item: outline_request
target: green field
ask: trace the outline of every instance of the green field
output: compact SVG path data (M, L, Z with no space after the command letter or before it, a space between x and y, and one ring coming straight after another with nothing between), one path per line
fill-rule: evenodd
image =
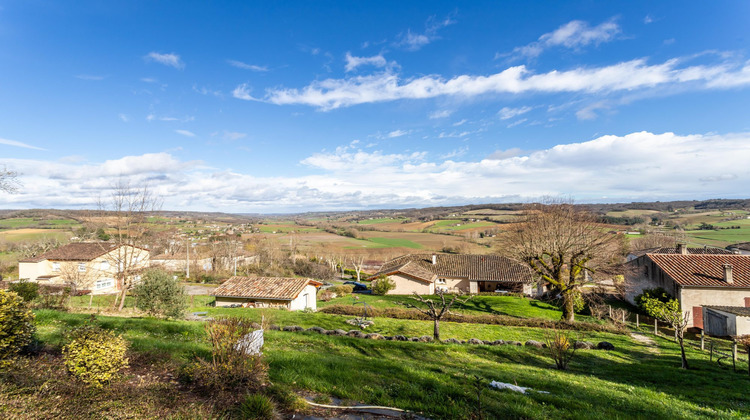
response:
M372 224L395 223L400 223L404 220L406 219L402 218L377 218L375 219L368 219L357 221L357 224L369 225Z
M477 376L482 382L482 404L484 418L567 419L656 418L746 418L750 413L746 364L738 364L739 372L734 372L709 361L707 354L688 349L691 370L679 370L679 348L670 340L656 337L656 349L649 349L625 335L601 333L590 334L585 338L590 341L607 340L615 345L615 351L579 350L566 372L553 369L546 350L527 347L445 344L383 341L321 335L310 332L298 333L267 330L264 351L270 367L270 381L305 394L329 396L352 402L399 407L437 419L466 419L476 408L476 394L472 385ZM60 417L74 409L86 411L90 417L155 417L170 417L177 412L181 418L210 417L199 405L174 404L175 398L183 398L187 391L167 382L156 388L144 388L144 395L162 395L168 388L172 397L165 400L149 398L149 407L140 408L144 402L117 394L77 393L76 398L60 399L57 382L71 380L58 374L46 382L22 387L11 381L0 381L0 407L12 407L30 415ZM132 363L169 371L196 357L209 357L208 349L201 322L165 321L148 318L122 318L99 316L97 322L124 335L130 343ZM276 324L352 329L340 316L269 310L208 308L196 306L212 315L237 315L256 320L269 315ZM443 323L444 337L493 339L542 339L546 332L540 329L466 324ZM63 331L73 325L81 325L89 315L44 310L37 312L38 337L51 355L59 351ZM430 332L429 323L376 318L373 330L391 334L416 335ZM526 394L491 389L487 384L494 380L528 387L548 393L533 392ZM141 383L131 374L124 379L133 384Z
M361 246L348 246L344 248L348 249L369 248L390 248L399 247L415 249L421 249L424 247L420 244L406 239L396 238L390 238L374 237L376 238L360 239L356 240Z
M80 223L71 219L45 219L23 218L12 218L8 219L0 219L0 229L10 229L33 228L43 228L47 226L54 227L52 228L74 226Z

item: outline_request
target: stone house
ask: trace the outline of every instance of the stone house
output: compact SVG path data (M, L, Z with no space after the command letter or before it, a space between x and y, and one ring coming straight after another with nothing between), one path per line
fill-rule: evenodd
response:
M626 263L626 299L635 304L635 297L645 289L661 287L674 297L678 299L682 310L691 314L689 327L703 328L703 306L745 307L750 305L750 256L730 254L691 254L686 252L677 254L662 254L648 253Z
M535 295L542 292L537 288L531 270L523 264L509 258L497 255L459 254L408 254L386 262L377 273L367 279L375 280L382 275L389 277L397 286L387 294L402 295L415 293L428 295L440 290L448 292L464 292L468 293L493 292L503 293L514 292Z

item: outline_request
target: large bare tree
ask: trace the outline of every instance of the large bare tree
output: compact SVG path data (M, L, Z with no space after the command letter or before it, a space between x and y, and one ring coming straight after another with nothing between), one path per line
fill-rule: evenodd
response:
M597 217L589 212L565 202L549 202L544 204L533 204L526 206L522 220L514 225L503 235L500 252L526 263L536 274L540 281L547 283L562 296L563 304L563 312L562 319L568 322L574 322L574 303L582 285L593 281L597 275L613 275L622 262L622 241L617 235L609 233L607 227L598 223Z
M133 285L134 279L143 266L142 261L144 248L147 248L147 239L149 231L147 220L149 213L156 211L161 207L161 199L154 195L146 183L137 187L132 185L127 181L121 179L113 187L108 199L99 200L100 215L97 219L107 225L112 233L109 243L114 245L114 251L105 255L117 270L117 280L121 288L120 292L112 307L122 310L127 292Z

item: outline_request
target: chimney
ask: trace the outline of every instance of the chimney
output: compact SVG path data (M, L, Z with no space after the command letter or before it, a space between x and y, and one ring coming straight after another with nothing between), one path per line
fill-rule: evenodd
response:
M432 264L436 266L437 258L436 254L433 254L432 257Z
M677 253L683 255L688 255L688 251L687 247L685 243L678 243L677 246Z
M730 264L723 264L724 280L727 284L733 284L733 272L732 274L733 266Z

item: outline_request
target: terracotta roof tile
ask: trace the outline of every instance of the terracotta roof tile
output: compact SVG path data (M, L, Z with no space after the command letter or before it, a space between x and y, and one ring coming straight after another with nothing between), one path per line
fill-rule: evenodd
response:
M742 288L750 288L750 256L729 254L730 255L692 255L670 254L647 254L646 258L650 259L677 283L683 286L737 287ZM732 264L733 283L729 284L724 281L724 271L723 264Z
M648 254L679 254L677 247L659 247L657 248L651 248L630 252L634 255L638 257ZM694 254L702 255L707 254L711 255L716 254L720 255L727 254L733 254L733 252L720 248L696 247L688 247L687 250L689 255Z
M229 297L241 297L286 300L292 300L296 298L309 283L318 286L323 284L313 279L305 278L260 277L244 277L236 276L230 278L213 291L212 296Z
M378 272L369 278L375 278L383 274L389 274L399 271L412 276L433 281L437 278L466 278L470 280L485 281L503 281L508 282L531 283L533 279L531 270L523 264L503 256L495 255L461 254L436 254L436 264L432 265L432 254L409 254L394 259L385 263Z

